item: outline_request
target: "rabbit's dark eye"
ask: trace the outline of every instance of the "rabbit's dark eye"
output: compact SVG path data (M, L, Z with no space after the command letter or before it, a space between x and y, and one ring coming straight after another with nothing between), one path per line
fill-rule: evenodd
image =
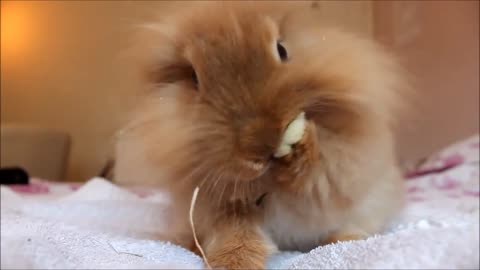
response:
M285 48L280 42L277 42L277 50L280 58L282 62L285 62L288 58L287 50Z
M191 76L193 77L191 77L194 84L197 89L198 87L198 78L196 73L194 69L192 67Z

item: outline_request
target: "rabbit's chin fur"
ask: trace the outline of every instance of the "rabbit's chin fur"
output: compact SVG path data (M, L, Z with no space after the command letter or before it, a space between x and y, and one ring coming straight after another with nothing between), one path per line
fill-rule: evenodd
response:
M148 45L142 52L152 52L145 58L150 90L118 137L116 153L115 181L126 184L153 184L166 188L171 192L176 212L169 240L191 248L193 241L188 224L188 213L191 196L195 186L200 187L194 218L198 236L212 266L232 268L263 268L266 257L277 249L307 250L319 245L337 241L359 239L381 231L392 219L401 207L403 200L402 180L396 165L391 126L399 107L400 91L403 86L401 72L390 55L372 41L337 30L319 27L309 29L307 24L295 24L295 15L277 16L281 11L256 6L252 3L211 3L166 19L164 24L149 24ZM272 157L289 122L303 110L306 115L306 127L301 141L294 145L290 154L278 159ZM281 59L277 51L277 43L280 39L288 54L288 59Z

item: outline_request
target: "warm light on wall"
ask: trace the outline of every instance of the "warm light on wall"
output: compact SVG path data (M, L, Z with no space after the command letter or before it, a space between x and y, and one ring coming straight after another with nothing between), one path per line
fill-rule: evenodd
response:
M32 19L29 13L27 2L19 1L1 1L1 48L2 58L5 56L10 56L17 55L25 50L29 40L29 33Z

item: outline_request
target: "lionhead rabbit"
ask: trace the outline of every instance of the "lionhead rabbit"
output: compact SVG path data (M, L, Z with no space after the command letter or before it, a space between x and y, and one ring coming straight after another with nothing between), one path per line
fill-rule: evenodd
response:
M152 86L149 94L139 105L118 141L115 174L118 182L147 181L169 189L177 209L177 224L171 233L171 240L192 248L192 236L188 226L188 213L191 196L196 185L200 188L194 218L199 239L212 266L231 268L263 268L268 255L278 249L308 250L321 244L348 239L359 239L381 230L401 207L403 198L403 186L396 163L390 126L399 100L399 89L402 83L398 68L390 55L372 41L344 32L317 26L296 28L289 27L290 16L281 16L267 8L258 8L255 3L210 3L174 15L157 24L151 25L154 53L148 66L148 83ZM289 124L302 115L300 137L290 143L282 154L277 153Z

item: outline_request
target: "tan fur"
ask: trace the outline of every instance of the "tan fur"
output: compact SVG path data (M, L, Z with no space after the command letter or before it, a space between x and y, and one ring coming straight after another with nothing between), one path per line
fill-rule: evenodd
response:
M216 233L210 233L205 242L206 250L208 254L210 263L215 266L220 267L226 267L229 269L263 269L265 266L265 258L273 252L275 248L263 234L259 229L256 224L241 220L233 223L228 222L216 228Z
M402 83L399 69L389 54L372 41L333 29L298 27L291 27L295 16L283 16L266 8L257 9L254 3L210 3L165 19L165 23L149 25L153 54L146 58L150 91L120 135L117 146L116 180L122 183L150 183L168 188L174 196L178 225L172 233L180 235L180 244L190 248L188 227L188 202L195 186L201 186L195 212L197 231L213 267L240 268L263 268L266 258L275 248L307 250L327 241L355 238L381 231L402 205L403 185L395 161L391 128L399 102ZM271 159L286 126L300 111L305 111L308 124L302 141L295 145L291 154L281 160ZM289 61L281 63L274 49L276 40L282 40L289 54ZM198 75L198 89L192 78L193 70Z

